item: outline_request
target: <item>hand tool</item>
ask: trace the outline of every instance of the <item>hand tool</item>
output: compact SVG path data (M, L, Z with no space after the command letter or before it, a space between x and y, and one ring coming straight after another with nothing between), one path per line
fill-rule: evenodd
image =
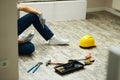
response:
M84 61L85 66L86 65L89 65L93 63L94 62L96 61L94 60L92 60L88 59Z
M46 66L51 65L61 65L65 63L61 63L51 62L51 60L49 60L46 62Z
M91 53L90 53L86 55L84 59L74 59L78 61L83 60L91 59L92 58Z
M40 65L44 64L42 62L38 62L38 63L27 71L28 74L31 70L33 70L32 74L33 73L40 67Z
M90 59L92 58L92 57L90 53L86 55L84 59L72 59L68 60L68 63L70 63L74 61L81 61L82 60L87 61L87 62L84 63L87 64L88 64L88 62L88 60L90 64L91 63L95 61ZM55 62L51 62L51 60L49 60L46 62L46 66L51 65L62 65L67 63L60 63L56 62L58 63Z
M84 59L72 59L68 61L71 61L75 60L80 61L90 59L92 58L91 54L90 53L86 55Z

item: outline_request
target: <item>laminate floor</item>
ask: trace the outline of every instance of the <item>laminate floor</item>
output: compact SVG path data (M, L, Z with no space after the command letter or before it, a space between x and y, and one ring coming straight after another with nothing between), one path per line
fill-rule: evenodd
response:
M89 13L87 13L87 19L85 20L81 20L65 21L57 22L59 21L53 22L47 22L47 25L51 27L50 28L57 36L65 38L70 40L70 41L69 45L63 46L55 46L47 45L47 43L39 34L33 27L31 27L24 32L26 34L29 30L34 29L35 31L35 35L32 41L34 44L36 49L32 56L19 56L18 62L19 68L19 80L106 80L108 60L108 54L109 56L108 48L113 45L120 45L120 17L114 15L110 13L103 11L99 12ZM54 65L45 66L46 61L50 60L56 62L61 62L65 63L66 62L70 59L78 59L83 58L89 53L91 53L92 56L95 61L93 64L87 66L86 65L84 70L80 70L76 72L71 73L63 76L59 75L54 72ZM83 49L79 47L78 43L81 37L87 34L89 34L93 36L95 40L96 46L95 48L89 49ZM43 62L43 66L42 64L39 69L34 73L27 73L27 70L39 62Z

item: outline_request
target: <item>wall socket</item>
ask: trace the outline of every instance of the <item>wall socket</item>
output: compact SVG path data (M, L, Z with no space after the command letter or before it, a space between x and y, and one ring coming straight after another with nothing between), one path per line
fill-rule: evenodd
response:
M8 60L7 59L5 60L0 60L0 68L7 68L8 66Z

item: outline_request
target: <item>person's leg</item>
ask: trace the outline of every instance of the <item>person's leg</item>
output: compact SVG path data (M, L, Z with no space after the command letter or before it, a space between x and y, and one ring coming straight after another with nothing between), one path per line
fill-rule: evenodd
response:
M42 36L45 40L49 40L54 34L53 33L48 27L48 26L44 24L42 25L40 21L39 22L39 17L35 14L30 13L24 16L19 19L18 20L18 35L19 35L32 24L33 24L33 25L36 29ZM43 25L44 25L44 26L43 27Z
M30 30L27 34L20 34L18 37L18 41L22 43L29 42L31 41L34 36L34 30Z
M52 31L50 30L46 24L42 24L39 18L36 14L28 13L30 14L28 14L24 16L18 20L18 36L20 34L27 28L32 24L33 24L33 25L36 29L42 36L45 40L49 40L49 44L56 44L54 45L59 44L68 44L69 40L64 40L66 39L59 38L55 36L54 35Z
M68 44L69 40L64 39L56 37L57 36L52 36L54 35L52 31L50 30L46 24L42 23L41 24L42 20L41 22L39 18L37 15L33 14L28 14L33 20L33 25L36 29L42 36L45 40L49 40L49 44L56 45L60 45L58 44L62 45L60 44L64 45L62 44Z
M19 55L29 55L33 53L35 49L34 45L32 44L34 43L28 42L22 44L18 44L19 51L18 49L19 53Z

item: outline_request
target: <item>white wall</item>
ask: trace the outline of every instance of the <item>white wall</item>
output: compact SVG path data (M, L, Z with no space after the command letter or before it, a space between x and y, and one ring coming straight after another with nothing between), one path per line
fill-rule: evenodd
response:
M112 8L112 4L113 0L106 0L106 7Z
M87 0L87 7L90 8L103 7L105 7L105 1L107 0Z
M32 7L42 12L43 12L44 15L47 21L58 21L73 20L79 20L77 19L84 20L86 17L86 6L87 6L86 2L87 4L86 0L79 0L75 1L61 1L47 2L38 2L34 3L36 2L32 3L34 2L30 3L22 3L19 5L27 5ZM22 16L26 13L21 12L20 11L20 16Z
M104 10L109 12L118 16L120 16L120 12L115 10L115 9L112 8L112 6L113 0L87 0L87 12L91 12L102 11Z
M118 16L120 16L120 11L115 10L112 5L113 1L114 0L106 0L106 3L105 10Z
M16 15L17 15L16 8L16 0L0 0L0 80L18 80L18 65L17 60L18 56L17 45L17 22L16 18L17 20Z

